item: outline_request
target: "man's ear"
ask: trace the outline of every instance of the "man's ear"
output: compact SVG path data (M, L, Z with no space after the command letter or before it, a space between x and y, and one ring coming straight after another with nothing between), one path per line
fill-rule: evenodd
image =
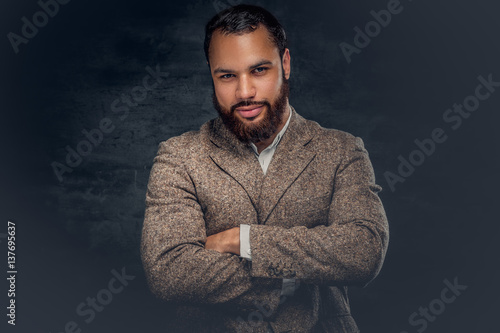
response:
M286 48L284 53L283 56L282 62L282 66L284 73L284 75L287 80L290 78L291 68L291 60L290 53L288 48Z

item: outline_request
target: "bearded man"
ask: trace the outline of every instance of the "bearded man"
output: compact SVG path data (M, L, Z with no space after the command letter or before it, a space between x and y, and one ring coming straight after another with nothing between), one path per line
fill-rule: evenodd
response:
M146 199L146 209L141 246L142 258L149 285L155 295L177 306L176 321L164 323L168 332L359 332L350 312L347 285L364 286L376 276L381 268L388 246L388 223L378 193L381 189L375 182L373 169L361 139L342 131L323 128L315 122L304 119L289 103L290 54L284 29L272 14L257 6L239 5L222 11L207 23L204 48L214 87L213 101L219 117L207 122L197 131L188 132L161 143L151 171Z

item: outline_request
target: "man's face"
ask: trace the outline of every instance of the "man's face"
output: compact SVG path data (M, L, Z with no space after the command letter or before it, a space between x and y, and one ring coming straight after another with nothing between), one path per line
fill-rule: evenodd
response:
M238 35L223 35L217 30L213 35L210 45L209 59L214 88L214 105L226 125L241 141L247 141L258 142L269 138L276 132L283 120L283 116L288 105L288 96L289 92L288 81L290 73L290 58L288 49L286 49L283 59L280 58L278 49L269 38L269 34L265 26L259 26L254 32Z

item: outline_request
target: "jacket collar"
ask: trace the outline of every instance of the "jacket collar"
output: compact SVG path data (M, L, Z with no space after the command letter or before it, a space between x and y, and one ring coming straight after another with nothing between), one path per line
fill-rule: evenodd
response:
M259 223L265 223L270 214L285 192L299 176L315 156L315 152L308 149L307 144L313 139L316 132L311 125L290 106L292 114L289 125L277 147L265 176L250 144L239 141L235 135L224 125L220 117L212 121L209 127L209 139L214 145L209 154L213 161L243 187L257 211L259 216Z

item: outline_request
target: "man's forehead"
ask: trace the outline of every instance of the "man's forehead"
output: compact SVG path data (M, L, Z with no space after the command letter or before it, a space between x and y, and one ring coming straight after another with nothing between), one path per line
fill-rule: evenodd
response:
M277 56L279 57L279 50L273 41L269 31L265 26L259 25L254 31L242 33L232 33L228 34L218 29L213 33L210 45L210 63L215 62L234 60L235 56L243 56L248 57L253 55L257 58L262 58L263 55L267 55L266 59Z

